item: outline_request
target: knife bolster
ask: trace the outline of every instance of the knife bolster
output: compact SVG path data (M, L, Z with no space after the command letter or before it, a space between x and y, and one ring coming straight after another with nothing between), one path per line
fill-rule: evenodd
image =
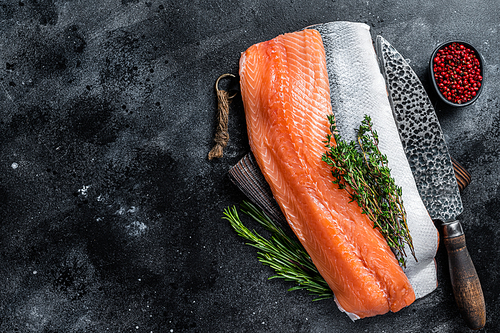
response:
M455 221L443 223L443 237L446 238L452 238L460 236L464 234L462 227L459 220L455 220Z

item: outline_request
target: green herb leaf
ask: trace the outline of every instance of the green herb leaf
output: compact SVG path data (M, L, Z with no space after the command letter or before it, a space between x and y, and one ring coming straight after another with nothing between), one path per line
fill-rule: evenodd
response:
M225 209L223 218L229 221L234 230L242 237L247 240L247 244L253 246L259 250L257 254L260 262L274 269L276 274L268 279L280 278L293 282L297 285L289 289L289 291L306 289L310 294L315 296L314 301L325 299L333 297L333 293L326 282L319 273L303 246L297 240L290 236L267 216L264 212L249 202L243 201L241 205L243 213L251 217L263 227L271 233L269 239L262 236L255 231L251 231L243 225L239 217L236 207L228 208Z
M406 214L401 196L402 190L396 184L390 173L386 156L381 153L378 147L378 134L373 128L370 116L365 116L357 135L357 141L345 142L338 133L334 116L330 114L329 119L331 134L326 136L325 146L327 150L322 157L322 161L326 162L331 168L331 172L334 178L332 182L348 192L352 201L356 201L364 214L368 215L369 219L374 223L374 228L378 228L393 251L400 264L406 268L406 261L405 244L407 244L416 260L412 239L409 232L406 219Z

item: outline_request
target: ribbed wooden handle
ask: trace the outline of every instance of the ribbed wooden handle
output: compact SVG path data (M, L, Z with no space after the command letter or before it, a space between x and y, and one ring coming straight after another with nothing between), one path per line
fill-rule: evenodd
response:
M444 235L444 241L448 254L449 268L452 286L456 302L460 312L469 327L475 330L481 329L486 324L486 313L484 297L479 278L466 246L465 237L463 233L461 235L453 237L448 237L445 230Z
M463 191L465 187L467 187L471 181L471 174L460 164L453 158L451 158L452 163L457 181L460 191Z

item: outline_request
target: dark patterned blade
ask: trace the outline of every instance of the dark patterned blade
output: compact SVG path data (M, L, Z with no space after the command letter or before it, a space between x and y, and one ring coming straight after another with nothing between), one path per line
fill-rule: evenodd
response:
M433 106L421 82L418 77L400 53L381 36L377 36L376 47L381 70L386 80L390 100L401 139L421 197L432 219L440 220L444 222L454 220L463 210L462 203L453 167L439 122Z
M283 226L288 226L285 218L278 204L275 200L269 186L256 163L252 154L248 153L234 166L229 171L230 179L253 203L266 212L269 217Z

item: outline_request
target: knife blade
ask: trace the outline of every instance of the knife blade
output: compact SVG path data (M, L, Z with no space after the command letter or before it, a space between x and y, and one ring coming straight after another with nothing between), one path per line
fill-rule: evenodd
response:
M457 305L468 326L473 329L480 329L485 325L486 315L484 297L478 276L466 246L464 233L460 221L456 219L463 211L463 206L452 163L440 124L433 106L419 78L401 54L387 41L382 36L377 36L375 46L381 71L386 81L390 103L394 114L394 118L399 130L401 140L421 197L432 219L442 222L444 242L448 253L448 258L451 281Z

